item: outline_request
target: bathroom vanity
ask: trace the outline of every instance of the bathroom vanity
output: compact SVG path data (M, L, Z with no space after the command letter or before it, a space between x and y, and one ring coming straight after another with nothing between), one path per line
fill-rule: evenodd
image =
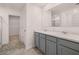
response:
M35 44L38 49L45 55L79 55L79 37L74 35L66 34L59 33L55 32L57 33L53 32L45 32L41 31L37 31L34 33L35 37Z

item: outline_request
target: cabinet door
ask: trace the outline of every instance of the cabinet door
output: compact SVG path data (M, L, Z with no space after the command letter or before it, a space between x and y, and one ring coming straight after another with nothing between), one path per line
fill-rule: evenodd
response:
M39 47L39 37L37 36L35 36L35 45L38 49Z
M49 55L56 55L56 43L52 42L48 40L46 40L46 54Z
M41 38L40 39L40 49L44 54L45 52L45 39Z
M60 44L58 47L58 54L61 55L79 55L79 52L73 50L69 48L61 46Z
M41 38L45 39L45 34L40 33L40 38Z

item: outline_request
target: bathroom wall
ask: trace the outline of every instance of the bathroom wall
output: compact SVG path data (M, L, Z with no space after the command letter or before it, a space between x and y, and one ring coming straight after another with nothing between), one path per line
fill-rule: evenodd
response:
M26 43L26 28L27 30L26 25L27 25L26 22L26 12L27 14L26 10L26 8L27 10L26 5L22 8L21 12L20 23L20 39L25 45Z
M51 11L50 10L46 10L42 9L42 22L41 20L43 28L46 27L50 27L51 25Z
M26 24L26 42L25 40L26 44L25 42L26 48L27 49L31 48L35 46L34 33L35 30L37 30L41 29L42 24L41 21L42 20L41 17L42 13L42 9L39 7L35 6L31 4L27 4L26 7L26 21L27 19Z
M2 28L2 44L7 44L9 41L9 15L18 15L19 17L20 14L18 10L16 9L14 9L10 7L1 7L0 5L0 16L1 16L3 21Z

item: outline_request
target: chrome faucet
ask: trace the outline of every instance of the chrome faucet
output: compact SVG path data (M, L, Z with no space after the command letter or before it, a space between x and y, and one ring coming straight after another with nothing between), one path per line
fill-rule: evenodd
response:
M62 31L63 34L67 34L67 32Z

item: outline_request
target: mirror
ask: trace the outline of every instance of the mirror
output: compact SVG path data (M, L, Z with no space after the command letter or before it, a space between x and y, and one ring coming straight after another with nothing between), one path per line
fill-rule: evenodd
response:
M65 3L61 4L51 9L51 17L52 15L51 21L52 27L78 27L79 25L79 10L78 12L79 8L79 5L74 3Z
M61 25L61 17L58 15L53 15L52 20L52 26L55 27L60 27Z

